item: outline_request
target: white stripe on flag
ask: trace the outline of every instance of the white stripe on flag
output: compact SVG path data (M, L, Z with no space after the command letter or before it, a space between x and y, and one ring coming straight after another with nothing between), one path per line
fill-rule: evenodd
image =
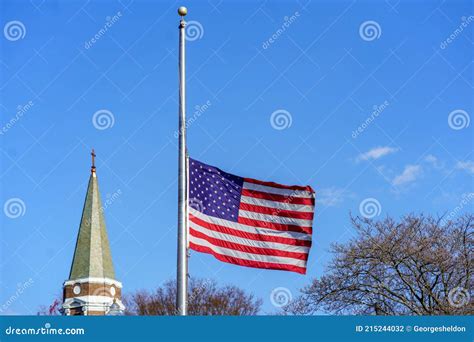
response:
M292 265L304 268L306 267L306 261L292 258L278 256L273 256L250 253L247 253L223 247L216 246L212 244L205 240L190 235L189 240L197 245L209 248L218 254L246 260L287 265Z
M261 206L278 209L282 210L286 210L300 212L313 212L314 206L299 204L294 204L274 201L262 199L246 196L241 196L241 202L244 203Z
M190 214L200 219L209 223L218 225L249 233L266 235L271 236L303 240L307 240L311 241L311 236L312 235L298 232L287 231L283 231L272 229L255 227L239 223L221 219L219 218L206 215L198 211L191 207L188 207Z
M302 227L312 227L312 220L296 219L297 218L278 216L272 215L253 212L240 209L239 212L239 216L256 220L268 222L273 223L288 225L294 225Z
M260 248L275 249L283 251L302 253L309 253L309 247L303 246L297 246L281 243L276 242L260 241L238 237L233 235L230 235L212 230L210 230L195 223L190 220L189 224L191 228L208 236L214 238L221 240L243 245Z

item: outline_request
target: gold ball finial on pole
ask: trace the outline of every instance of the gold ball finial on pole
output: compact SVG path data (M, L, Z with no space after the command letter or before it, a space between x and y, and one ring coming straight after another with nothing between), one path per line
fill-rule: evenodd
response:
M183 6L182 6L178 8L178 14L182 17L183 17L187 15L187 8Z

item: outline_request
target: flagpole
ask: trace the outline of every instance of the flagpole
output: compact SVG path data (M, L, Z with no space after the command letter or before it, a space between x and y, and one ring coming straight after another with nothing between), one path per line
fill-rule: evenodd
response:
M187 13L187 9L179 6L178 13L181 17L179 27L179 164L178 171L179 175L178 186L178 244L177 267L177 297L176 306L177 314L183 316L187 315L187 229L186 206L187 189L186 135L185 96L185 24L184 17Z

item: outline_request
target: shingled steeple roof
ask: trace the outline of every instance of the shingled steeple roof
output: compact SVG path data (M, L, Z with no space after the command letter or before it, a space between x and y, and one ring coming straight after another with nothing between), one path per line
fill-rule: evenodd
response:
M106 278L115 279L115 275L111 255L101 200L100 196L95 164L95 153L92 149L92 162L91 173L88 185L87 192L76 244L73 260L69 277L69 280L73 280L85 278Z

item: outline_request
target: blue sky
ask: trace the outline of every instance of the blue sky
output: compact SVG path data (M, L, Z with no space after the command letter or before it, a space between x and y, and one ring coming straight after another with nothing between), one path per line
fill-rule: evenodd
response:
M473 7L470 1L203 1L191 3L167 1L2 1L0 7L0 126L0 199L3 210L0 216L0 314L35 314L40 305L49 305L61 292L62 283L68 276L89 173L91 147L97 152L97 172L103 200L110 199L105 214L117 277L124 284L124 292L153 288L175 276L177 201L177 83L178 5L187 5L191 39L187 43L187 75L188 147L192 157L239 175L287 184L310 184L317 192L313 245L306 277L295 273L244 268L219 262L208 255L192 252L189 268L192 276L216 279L220 284L235 284L264 299L263 314L277 311L270 298L273 289L284 287L295 297L301 287L323 273L331 243L345 241L353 236L348 216L364 214L378 219L412 213L459 216L463 212L473 212L474 173L473 106Z

